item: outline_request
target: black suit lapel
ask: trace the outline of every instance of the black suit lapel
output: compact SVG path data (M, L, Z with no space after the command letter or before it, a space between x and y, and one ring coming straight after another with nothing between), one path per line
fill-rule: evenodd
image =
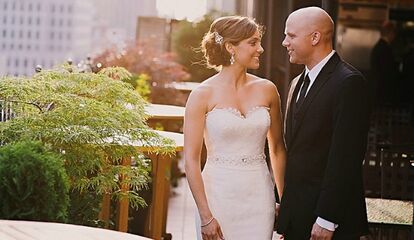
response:
M317 95L323 86L330 77L332 73L335 69L335 66L339 63L340 59L336 52L329 60L326 64L322 69L315 80L301 106L300 109L297 110L297 114L295 116L291 116L296 118L296 123L292 132L292 140L300 127L303 121L304 116L306 112L309 108L313 100Z
M295 105L296 99L298 95L299 91L304 79L304 77L305 69L301 74L301 75L295 87L295 89L293 93L291 98L290 103L287 114L287 118L286 125L287 123L286 132L286 140L288 147L293 135L293 117L295 110Z

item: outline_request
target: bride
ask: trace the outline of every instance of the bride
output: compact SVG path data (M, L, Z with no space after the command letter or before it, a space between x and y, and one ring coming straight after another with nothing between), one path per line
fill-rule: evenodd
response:
M280 100L276 87L271 81L247 73L247 69L257 69L259 65L259 57L264 51L261 45L262 28L252 18L236 16L220 17L212 23L209 31L202 40L202 50L209 66L220 70L217 74L206 80L190 94L186 107L184 130L185 168L187 179L198 209L197 227L198 239L209 240L223 239L230 240L268 240L272 238L275 213L277 207L271 173L275 181L280 198L283 191L286 156L284 142L282 136L282 126ZM207 149L207 162L201 174L200 157L203 141L203 135ZM269 145L271 172L267 167L264 149L266 137Z

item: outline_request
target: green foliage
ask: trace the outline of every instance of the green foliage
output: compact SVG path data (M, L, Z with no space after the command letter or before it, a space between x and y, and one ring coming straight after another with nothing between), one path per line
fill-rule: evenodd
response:
M173 50L177 53L179 62L184 65L191 75L191 81L200 82L206 79L216 73L216 71L212 69L207 69L200 47L203 36L208 32L210 26L213 21L213 15L205 15L201 21L194 23L186 21L181 21L178 26L178 31L173 34Z
M146 74L141 74L137 76L135 76L131 79L134 79L136 83L135 89L144 99L148 101L151 92L149 84L150 77Z
M167 52L165 53L161 53L157 46L154 46L153 42L147 41L141 42L132 42L126 45L122 52L115 48L109 48L97 56L93 60L94 64L101 64L105 67L116 66L125 68L130 72L139 77L139 83L134 82L134 77L126 81L135 86L139 87L137 89L140 94L143 92L143 96L146 100L147 92L147 88L143 81L147 75L150 79L146 79L150 88L149 101L153 103L179 105L184 105L187 99L187 95L173 88L167 86L173 82L181 82L189 78L190 75L186 72L181 64L177 63L175 55Z
M31 220L44 221L65 221L67 217L67 209L69 205L69 179L64 168L62 158L57 154L47 150L40 142L23 141L7 145L0 148L0 219L7 219Z
M132 85L135 90L139 93L141 97L147 101L149 100L149 97L151 93L151 91L149 83L150 78L149 75L145 74L138 74L140 75L133 74L131 77L124 80L123 81L128 83Z
M105 223L95 217L90 216L95 216L99 213L101 209L102 195L97 193L90 189L81 192L77 191L71 191L69 196L70 198L71 206L68 213L68 217L71 223L77 224L82 223L82 225L104 227ZM111 227L115 226L112 222Z
M131 85L122 81L131 77L130 73L123 68L107 68L98 73L82 73L68 70L64 67L53 70L43 71L30 78L22 78L6 77L0 80L0 101L11 104L16 117L6 122L0 122L0 142L9 144L24 139L39 140L48 145L55 151L63 154L65 161L65 167L70 178L70 185L73 191L77 191L81 195L92 191L97 202L101 200L100 196L110 193L113 198L128 197L131 205L136 208L145 204L142 199L136 192L146 186L149 180L148 163L142 159L142 153L131 143L139 143L144 146L160 146L159 152L168 153L173 153L173 143L159 136L146 125L146 116L144 109L146 103L143 99ZM88 216L77 217L76 219L88 219L88 222L76 223L89 225L97 219L97 212ZM134 167L121 165L121 160L130 157L134 158ZM130 185L130 190L126 195L120 190L123 184ZM87 214L92 212L79 213Z
M126 83L129 83L138 93L144 100L148 101L151 92L149 82L150 78L149 75L145 74L146 73L138 74L132 74L127 71L122 67L114 67L110 68L105 68L101 70L101 73L106 75L114 79L120 80ZM114 76L114 69L116 73Z

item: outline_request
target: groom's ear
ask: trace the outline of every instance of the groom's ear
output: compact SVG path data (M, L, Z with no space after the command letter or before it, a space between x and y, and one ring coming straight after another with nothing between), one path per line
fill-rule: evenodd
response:
M313 31L311 38L312 42L312 46L315 46L320 42L321 38L321 33L317 31L315 31L314 33Z

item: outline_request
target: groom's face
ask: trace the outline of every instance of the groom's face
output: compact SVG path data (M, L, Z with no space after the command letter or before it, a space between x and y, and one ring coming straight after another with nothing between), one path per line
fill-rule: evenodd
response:
M306 25L306 20L300 19L296 16L289 16L286 22L285 31L285 37L282 44L287 50L289 55L289 59L291 63L300 64L306 64L311 55L312 49L311 35L312 33Z

